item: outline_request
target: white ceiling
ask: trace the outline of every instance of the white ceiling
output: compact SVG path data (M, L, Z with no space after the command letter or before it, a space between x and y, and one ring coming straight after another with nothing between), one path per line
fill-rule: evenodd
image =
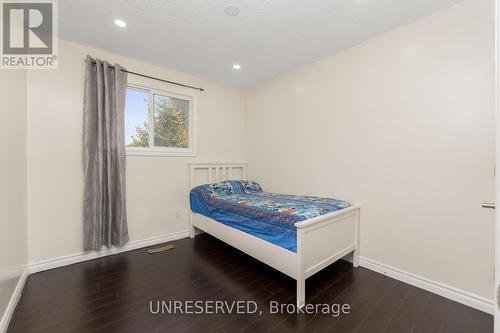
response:
M192 74L237 88L248 88L267 80L294 67L314 61L354 45L399 25L407 23L434 11L458 3L462 0L164 0L64 0L59 2L60 34L62 38L82 43L154 64ZM226 16L223 8L231 3L236 5L242 10L237 17ZM124 29L116 27L113 22L118 17L127 22L128 26ZM233 62L241 64L241 70L236 71L232 69Z

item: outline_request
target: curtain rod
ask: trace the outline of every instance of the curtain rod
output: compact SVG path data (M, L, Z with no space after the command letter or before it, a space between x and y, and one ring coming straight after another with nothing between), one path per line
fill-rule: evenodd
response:
M156 80L159 81L167 83L184 87L193 89L198 90L202 92L206 90L205 89L184 84L171 81L151 76L127 70L122 69L122 71L130 74ZM96 64L96 60L92 60L92 64ZM112 65L108 67L115 68Z

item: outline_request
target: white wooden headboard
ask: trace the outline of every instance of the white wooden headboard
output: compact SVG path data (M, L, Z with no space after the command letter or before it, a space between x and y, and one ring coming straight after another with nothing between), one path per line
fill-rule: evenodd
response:
M247 163L190 163L190 187L191 189L199 185L227 180L247 180Z

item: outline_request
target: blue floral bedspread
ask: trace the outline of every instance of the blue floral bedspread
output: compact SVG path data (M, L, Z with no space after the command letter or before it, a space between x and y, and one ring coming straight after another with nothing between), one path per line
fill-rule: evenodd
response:
M323 215L346 208L350 206L348 202L334 199L270 193L264 192L258 183L247 181L226 181L218 183L202 185L192 189L190 196L191 208L193 212L201 214L275 244L296 253L296 230L294 223Z

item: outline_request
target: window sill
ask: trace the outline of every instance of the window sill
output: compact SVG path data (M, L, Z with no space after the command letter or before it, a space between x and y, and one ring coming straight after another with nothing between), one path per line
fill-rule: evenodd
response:
M126 149L126 156L144 156L171 157L195 157L196 153L192 151L180 151L158 150L154 150Z

